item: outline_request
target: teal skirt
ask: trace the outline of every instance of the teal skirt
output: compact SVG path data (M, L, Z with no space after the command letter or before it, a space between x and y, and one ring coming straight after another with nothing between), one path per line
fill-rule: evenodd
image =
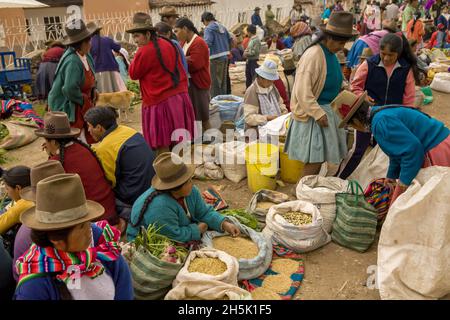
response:
M321 107L326 113L328 120L328 127L324 128L319 125L311 116L306 122L292 120L288 131L285 146L285 151L288 155L290 159L298 160L304 163L318 163L329 162L335 164L339 164L346 155L348 151L347 146L346 134L345 130L338 127L341 120L329 104L321 105Z

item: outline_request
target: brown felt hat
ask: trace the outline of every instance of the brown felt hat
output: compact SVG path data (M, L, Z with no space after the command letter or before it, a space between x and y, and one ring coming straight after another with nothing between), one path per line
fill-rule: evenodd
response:
M82 19L74 19L66 23L65 29L66 35L61 43L64 45L69 45L77 43L82 41L92 36L92 35L103 28L97 26L94 22L90 22L86 25Z
M177 12L175 7L171 6L164 6L159 14L162 17L173 17L173 16L178 18L180 16Z
M40 137L60 139L77 137L80 133L80 129L70 127L70 123L66 113L64 112L47 112L44 117L44 128L42 129L35 130L35 134Z
M169 190L181 186L193 177L196 167L195 165L191 165L183 163L182 159L177 155L171 152L167 152L159 155L155 160L153 164L156 173L152 180L152 187L158 190Z
M151 16L149 14L141 12L137 12L133 17L133 25L130 29L126 30L127 33L131 33L145 31L152 31L156 30L154 26L153 25Z
M326 25L322 24L319 28L325 33L334 36L342 37L346 37L350 38L358 34L359 34L353 27L353 14L349 12L341 11L343 12L333 12L330 17Z
M101 217L105 211L102 205L94 201L86 200L85 192L79 174L58 174L39 181L36 190L36 206L25 211L21 216L21 222L31 229L43 231L59 230L71 227L86 222L95 220Z
M365 100L367 96L367 92L357 95L350 91L344 90L330 103L332 107L341 119L341 123L339 124L339 128L343 128L349 121L357 111Z
M372 57L373 55L373 54L372 50L368 47L369 48L364 48L361 55L360 54L359 58L368 59Z
M36 200L36 189L38 182L46 178L59 174L64 174L65 170L60 162L55 160L50 160L37 165L31 169L30 174L31 185L23 189L20 193L21 198L25 200L35 202Z

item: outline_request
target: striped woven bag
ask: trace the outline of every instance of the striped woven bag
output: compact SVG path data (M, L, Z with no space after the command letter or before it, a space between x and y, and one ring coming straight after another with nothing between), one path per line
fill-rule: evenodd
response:
M378 212L378 224L381 225L384 221L388 212L390 203L395 186L385 184L385 178L381 178L373 181L369 184L364 193L366 199L368 203L372 205Z
M376 232L378 211L370 204L366 200L364 196L364 192L358 182L354 181L350 181L346 193L336 193L336 218L333 224L333 228L331 236L333 241L345 247L353 249L360 252L364 252L368 250L374 241Z

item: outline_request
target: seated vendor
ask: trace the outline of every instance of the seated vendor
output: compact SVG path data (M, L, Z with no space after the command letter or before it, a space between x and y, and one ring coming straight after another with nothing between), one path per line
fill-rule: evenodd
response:
M156 174L152 181L152 187L137 199L132 209L130 223L127 230L127 241L135 240L141 226L147 228L151 224L155 224L157 228L161 228L160 233L175 241L183 243L201 239L202 234L209 229L228 233L234 236L240 235L240 230L232 223L228 221L211 207L205 203L198 188L193 186L192 179L195 169L195 165L187 165L182 162L181 158L174 154L166 152L158 156L153 164Z
M414 108L400 105L372 106L367 102L367 93L365 92L358 96L348 91L344 91L331 103L342 120L340 127L344 127L347 124L362 132L371 132L382 150L389 158L389 168L387 174L388 182L393 183L395 179L399 180L392 197L391 204L406 190L421 169L432 166L441 166L450 167L450 130L441 122Z
M266 59L260 67L256 69L257 77L251 86L246 91L244 99L244 113L246 129L255 128L255 127L264 125L268 122L288 112L288 111L278 90L274 85L274 81L279 80L278 67L274 61Z
M21 224L20 219L22 213L35 205L32 202L22 199L20 195L21 190L30 186L30 168L23 166L17 166L4 171L2 176L6 191L9 198L13 201L6 207L6 211L0 215L0 235L3 235L16 226Z

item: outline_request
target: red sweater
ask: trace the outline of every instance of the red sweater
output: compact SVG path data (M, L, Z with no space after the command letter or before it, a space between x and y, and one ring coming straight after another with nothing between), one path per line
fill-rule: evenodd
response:
M77 143L74 143L64 149L64 168L66 173L75 173L79 175L83 184L83 185L87 199L100 203L105 209L105 214L98 220L107 220L112 225L118 224L119 218L116 212L115 197L113 190L111 186L106 179L101 167L97 160L88 149ZM50 159L59 161L60 159L59 155L58 155L50 158Z
M129 74L131 79L135 80L139 80L143 99L143 104L148 107L158 104L177 94L188 92L187 76L183 68L181 57L178 54L178 61L175 62L177 49L170 41L158 38L158 43L164 63L168 70L173 71L175 66L179 69L180 81L177 87L173 88L173 82L169 73L165 71L159 61L156 49L152 42L138 49L138 50L129 68Z
M210 89L211 84L210 67L209 53L209 49L207 44L201 37L197 36L189 48L186 55L188 65L189 73L191 77L193 83L200 89Z

